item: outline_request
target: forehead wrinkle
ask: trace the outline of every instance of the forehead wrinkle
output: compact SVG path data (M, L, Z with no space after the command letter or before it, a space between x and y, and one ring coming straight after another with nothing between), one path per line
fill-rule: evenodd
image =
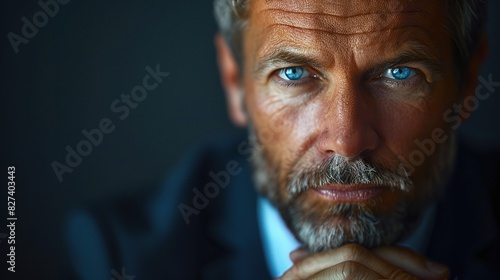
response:
M264 9L257 7L253 11L252 20L259 27L255 29L251 36L254 42L259 42L263 43L269 40L277 44L282 40L291 39L288 41L301 45L321 44L327 48L332 48L332 42L335 47L340 47L337 40L341 40L338 35L343 35L349 42L361 42L373 44L381 37L404 28L410 27L426 32L424 26L428 28L436 28L430 25L429 16L424 17L420 11L413 10L407 11L409 16L394 14L388 15L387 10L383 13L375 15L371 13L360 15L355 13L354 18L338 17L333 17L339 27L331 28L331 26L326 28L320 26L332 23L328 16L320 16L315 14L299 13L297 14L304 14L309 17L309 25L313 27L300 27L300 16L284 13L280 10L264 7ZM363 28L359 28L361 22L370 22L369 18L374 18L376 19ZM348 30L354 28L349 28L346 20L351 21L357 30ZM352 35L366 35L370 35L365 38ZM316 2L314 6L324 7ZM377 37L375 41L367 37ZM387 24L379 24L385 22L389 22L390 26ZM275 37L281 40L272 40ZM290 33L297 36L289 36ZM312 1L302 1L310 3Z
M272 27L266 27L263 32L259 32L259 37L256 41L262 41L255 50L255 56L260 66L256 66L254 70L259 72L273 66L272 62L276 62L289 63L297 65L308 65L317 68L317 70L323 72L323 70L334 64L334 54L332 51L332 45L326 37L321 34L316 34L300 29L290 31L288 27L282 26L276 26ZM335 44L337 50L345 47L344 44ZM284 36L273 36L273 34L287 34ZM334 41L339 42L342 38L338 38Z
M422 6L416 7L422 9L404 9L402 14L398 14L389 9L381 11L380 5L375 9L363 14L359 11L350 12L346 15L325 15L324 2L302 1L298 5L305 5L310 7L309 11L300 11L289 13L270 6L256 5L256 2L252 2L255 8L250 10L251 23L254 27L247 38L252 38L254 48L250 49L255 62L277 49L291 47L299 51L303 56L313 58L315 65L322 66L317 70L333 68L337 65L349 63L366 70L370 64L376 61L383 62L381 58L394 59L394 54L401 51L401 44L419 38L433 49L433 39L429 31L436 28L435 22L440 14L435 10L423 17L424 12L430 10L427 2ZM359 32L344 34L347 29L333 30L322 30L327 28L316 28L324 24L317 24L317 22L323 22L330 25L332 20L344 23L348 20L355 21L363 21L375 17L375 30L356 30ZM302 16L309 16L309 21L317 25L312 28L305 28L297 27L296 24ZM382 19L392 23L388 26L376 26ZM312 60L288 60L288 61L307 64ZM254 65L250 71L260 68ZM316 11L312 13L308 12L315 7ZM276 59L269 64L280 61ZM377 53L381 53L376 57L372 56ZM283 24L287 21L293 24ZM288 1L293 4L297 1Z
M274 49L292 47L301 50L305 53L314 55L323 68L329 68L335 65L336 56L342 53L346 54L348 53L369 51L373 47L386 47L388 46L382 39L390 36L387 34L398 33L398 40L392 43L400 44L415 38L421 38L431 42L426 29L420 26L408 26L395 28L373 32L371 36L366 36L366 33L354 34L334 34L337 36L331 36L332 32L313 30L308 30L281 25L274 25L272 26L267 26L261 34L261 39L264 40L256 50L256 57L262 57ZM273 34L283 34L280 36L273 36ZM373 51L368 54L373 57Z
M331 32L331 34L361 34L378 31L385 30L389 27L416 25L429 17L423 12L417 11L392 12L355 14L348 16L333 15L322 13L299 12L291 11L285 11L274 9L266 9L257 13L257 16L266 19L272 19L272 25L279 24L292 27L301 28L308 30L314 30Z
M351 53L356 53L355 60L360 67L364 69L372 69L373 71L382 70L381 68L395 66L401 63L414 62L418 62L422 63L432 72L436 74L441 74L444 69L443 62L439 58L439 49L432 37L425 28L417 27L420 32L415 32L414 26L409 28L401 28L397 36L398 40L387 40L382 36L373 37L368 40L362 36L354 36L348 37Z
M381 13L394 12L402 12L410 10L419 10L426 9L435 4L436 0L420 0L416 1L410 0L352 0L348 1L342 0L324 0L316 2L312 1L301 1L279 0L265 0L265 4L263 6L269 9L277 9L286 11L322 13L341 16L349 16L357 14L370 13L377 12Z
M410 25L401 26L388 28L377 30L366 31L358 32L345 33L341 33L334 31L315 28L310 28L298 27L293 25L289 25L285 24L275 23L276 24L271 24L266 27L270 28L282 26L283 27L295 29L299 29L304 31L308 31L321 33L325 33L329 35L349 36L364 35L384 32L389 31L396 31L400 29L410 28L414 28L421 29L425 30L425 28L419 25L410 24Z

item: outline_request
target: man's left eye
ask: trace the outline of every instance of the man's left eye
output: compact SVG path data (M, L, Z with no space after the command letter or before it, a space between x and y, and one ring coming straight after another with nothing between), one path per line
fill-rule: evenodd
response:
M297 66L293 67L289 67L285 68L279 70L278 75L281 78L288 81L294 81L309 77L310 75L309 71L303 67Z
M405 80L410 78L416 75L416 71L413 69L409 67L393 67L395 68L390 68L385 71L382 75L382 77L383 77L396 80Z

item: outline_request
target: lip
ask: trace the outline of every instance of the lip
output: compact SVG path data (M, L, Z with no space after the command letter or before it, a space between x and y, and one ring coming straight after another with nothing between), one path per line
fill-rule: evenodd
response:
M326 198L334 202L358 202L367 201L375 198L381 194L385 190L389 188L385 186L375 185L346 185L334 184L332 185L328 185L318 188L312 189L321 196Z

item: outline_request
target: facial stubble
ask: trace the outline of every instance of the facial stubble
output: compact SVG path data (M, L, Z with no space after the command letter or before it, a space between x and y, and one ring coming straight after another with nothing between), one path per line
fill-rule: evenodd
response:
M294 164L285 180L280 180L278 167L271 164L265 148L265 143L261 143L256 136L256 131L250 126L249 133L252 150L252 160L254 180L259 193L271 201L279 211L286 224L297 239L314 252L337 248L347 243L356 243L369 248L393 244L409 234L415 227L425 207L443 193L447 180L451 174L455 151L454 135L451 135L449 143L445 143L436 149L435 162L428 165L425 171L427 179L415 187L408 171L399 162L385 163L377 162L366 157L349 160L337 154L318 165L312 165L301 158ZM390 212L376 211L376 206L385 202L380 198L365 202L335 203L325 201L321 203L311 200L307 190L321 187L328 184L373 184L389 187L395 197L395 204ZM418 187L420 192L419 199L410 200L408 195Z

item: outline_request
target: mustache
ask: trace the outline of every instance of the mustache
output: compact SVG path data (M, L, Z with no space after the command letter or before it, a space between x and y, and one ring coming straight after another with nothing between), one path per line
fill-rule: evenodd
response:
M413 187L413 182L410 178L409 173L404 169L403 165L388 166L378 162L368 162L366 159L359 157L353 160L336 154L318 165L314 166L303 167L302 161L297 162L288 175L288 182L287 187L290 194L297 195L311 188L318 188L330 184L370 184L387 186L394 190L399 190L407 192Z

